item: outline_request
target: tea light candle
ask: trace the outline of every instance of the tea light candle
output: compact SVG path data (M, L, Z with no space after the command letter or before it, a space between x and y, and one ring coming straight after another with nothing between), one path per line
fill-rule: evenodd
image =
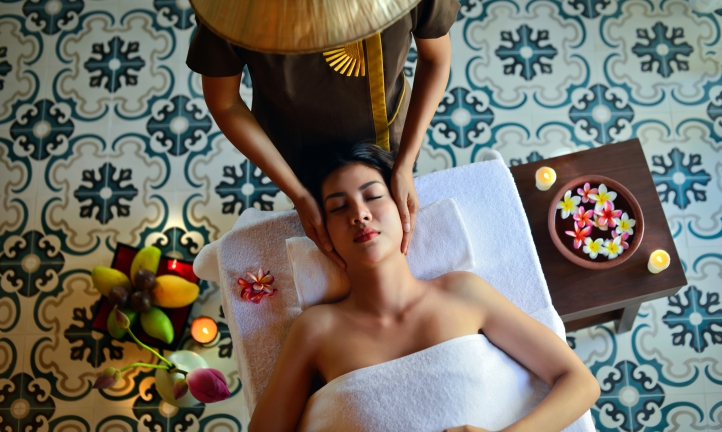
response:
M662 271L667 268L670 264L670 255L666 251L662 250L655 250L650 256L648 264L648 269L651 273L656 274Z
M191 335L194 340L205 347L212 347L221 339L218 331L218 327L215 321L211 317L202 316L192 321L191 328Z
M549 167L542 167L537 170L535 175L536 181L536 187L540 190L545 191L549 189L553 185L557 178L555 170Z

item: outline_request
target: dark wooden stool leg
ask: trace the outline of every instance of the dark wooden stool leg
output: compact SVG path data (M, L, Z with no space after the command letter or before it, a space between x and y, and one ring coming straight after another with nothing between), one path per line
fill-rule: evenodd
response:
M621 317L617 320L615 320L615 327L617 334L624 333L632 329L634 321L642 303L638 303L640 304L632 305L627 307L622 310Z

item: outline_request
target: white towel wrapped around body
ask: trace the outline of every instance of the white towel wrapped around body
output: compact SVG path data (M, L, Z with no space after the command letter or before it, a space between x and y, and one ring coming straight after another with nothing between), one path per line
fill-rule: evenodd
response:
M350 372L331 381L313 395L308 401L298 428L300 432L355 431L438 431L457 426L470 425L492 430L500 430L521 418L537 405L549 391L548 386L492 344L483 335L473 334L449 340L415 353L390 361ZM588 425L578 422L567 428L566 432L594 430L590 420Z

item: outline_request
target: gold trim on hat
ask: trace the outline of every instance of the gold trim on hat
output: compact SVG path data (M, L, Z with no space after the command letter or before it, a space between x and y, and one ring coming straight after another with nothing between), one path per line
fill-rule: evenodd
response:
M198 20L224 39L238 46L259 52L279 54L298 54L325 51L341 47L366 38L387 28L407 14L418 4L421 0L190 0Z

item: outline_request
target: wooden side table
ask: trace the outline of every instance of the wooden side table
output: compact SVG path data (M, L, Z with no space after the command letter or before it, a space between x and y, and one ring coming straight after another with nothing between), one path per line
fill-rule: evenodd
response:
M553 304L564 322L567 332L613 320L618 333L630 330L642 302L675 294L687 281L639 140L634 139L629 141L517 166L511 168L531 229L532 234L549 289ZM641 245L634 255L625 262L611 269L595 271L579 267L563 257L553 244L547 225L547 212L553 197L562 185L580 175L595 174L609 177L623 184L637 199L644 215L645 229ZM650 254L657 249L662 249L670 253L671 261L669 268L658 274L648 272L647 265ZM548 191L539 191L535 185L535 171L542 166L552 167L557 172L557 181Z

